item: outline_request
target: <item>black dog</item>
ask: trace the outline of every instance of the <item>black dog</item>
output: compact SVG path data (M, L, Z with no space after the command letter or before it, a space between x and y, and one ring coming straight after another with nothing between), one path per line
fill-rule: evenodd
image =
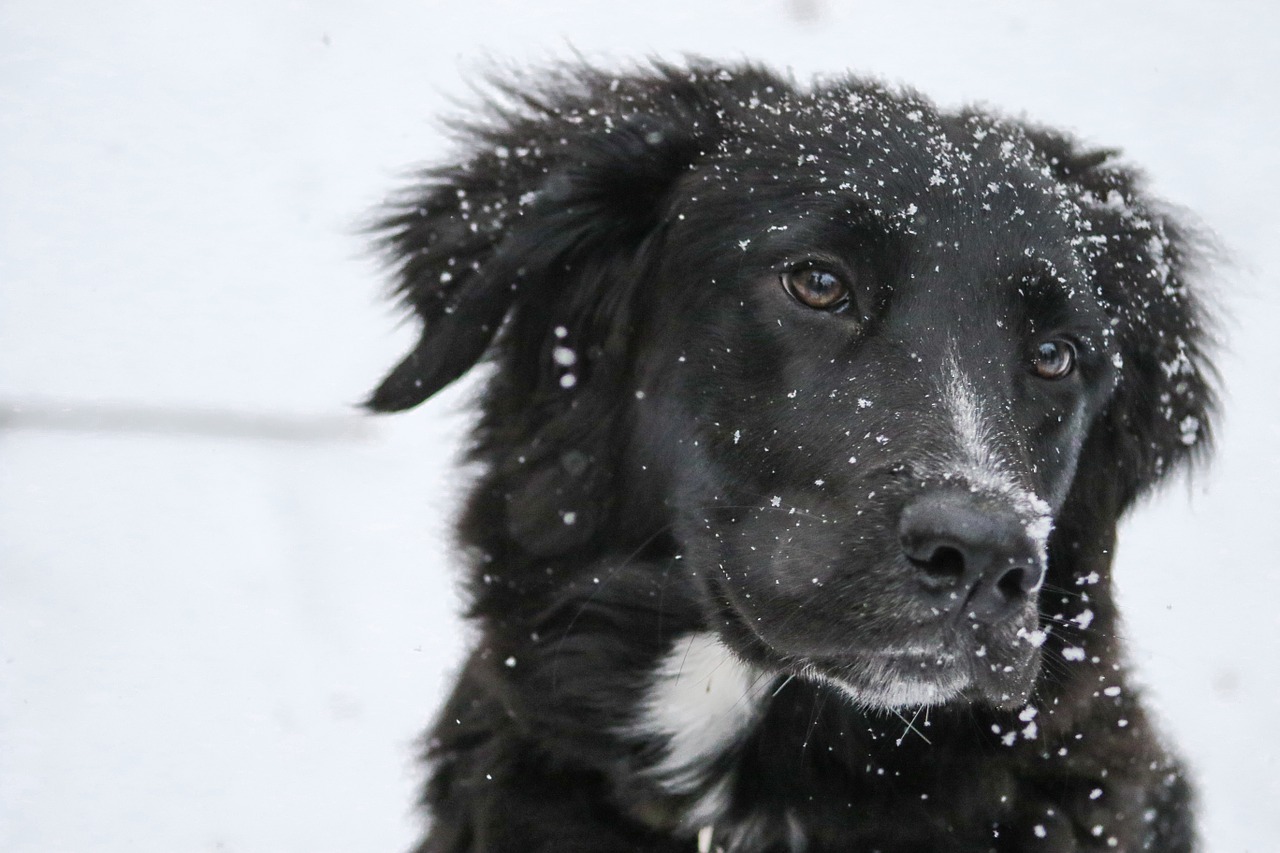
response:
M399 291L426 326L421 342L372 395L371 408L390 412L419 404L488 354L493 364L471 453L482 471L460 525L474 561L470 609L483 634L429 740L431 829L420 851L963 851L1192 850L1190 786L1159 742L1124 674L1109 576L1118 518L1143 494L1206 447L1211 400L1200 309L1188 287L1195 259L1187 232L1141 192L1135 172L1063 135L978 111L940 112L919 96L852 79L803 88L759 68L693 65L616 76L583 67L552 73L535 86L503 84L488 120L464 128L464 163L431 171L378 226L398 266Z

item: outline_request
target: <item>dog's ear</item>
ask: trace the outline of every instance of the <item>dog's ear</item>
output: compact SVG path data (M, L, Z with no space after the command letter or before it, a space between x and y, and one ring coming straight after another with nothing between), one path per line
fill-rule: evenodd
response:
M535 298L545 300L573 291L590 272L633 250L658 223L663 199L711 129L696 73L679 80L673 70L658 68L654 76L615 79L584 67L553 72L534 85L491 81L496 94L485 123L457 125L464 148L462 165L425 171L419 183L392 204L371 229L393 265L397 294L423 324L419 343L365 402L375 412L399 411L417 405L467 371L482 357L514 306Z
M681 178L716 142L719 121L716 106L735 76L712 69L657 68L651 72L615 78L582 67L553 73L539 83L495 84L504 106L493 106L488 124L460 128L468 153L462 166L431 171L382 221L377 229L396 266L398 291L423 324L421 341L369 398L368 407L383 412L412 408L457 378L491 350L498 367L487 388L474 453L492 462L490 488L503 496L507 532L527 550L545 555L563 552L587 541L608 511L614 460L623 440L617 422L627 408L626 375L636 309L635 294L661 236L670 199Z
M1116 480L1114 494L1117 514L1170 474L1203 457L1211 444L1215 375L1207 353L1213 340L1199 285L1208 244L1159 203L1145 195L1139 174L1115 162L1113 151L1083 150L1064 137L1040 132L1032 134L1056 175L1072 188L1086 229L1079 237L1089 253L1095 290L1108 315L1118 351L1118 380L1114 395L1086 445L1085 453L1096 455L1101 468L1082 458L1080 472L1108 471Z

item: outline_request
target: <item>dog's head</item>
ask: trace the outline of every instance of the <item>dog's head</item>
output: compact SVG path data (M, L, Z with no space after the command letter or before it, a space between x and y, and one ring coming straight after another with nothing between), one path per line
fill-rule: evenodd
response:
M375 410L407 409L462 374L498 341L476 453L491 466L482 490L502 514L500 538L534 557L635 549L658 537L679 553L682 577L708 622L738 654L762 667L831 681L865 705L883 708L975 699L1004 707L1021 702L1034 682L1047 630L1086 631L1093 611L1067 619L1044 605L1050 590L1094 595L1094 609L1106 613L1108 550L1117 517L1141 494L1206 444L1210 403L1198 306L1187 289L1189 250L1183 231L1140 193L1134 173L1055 134L973 112L946 115L916 96L850 81L803 91L760 70L698 67L616 78L586 70L560 76L470 135L473 150L462 167L433 172L381 226L401 269L401 291L425 322L422 341L370 399Z

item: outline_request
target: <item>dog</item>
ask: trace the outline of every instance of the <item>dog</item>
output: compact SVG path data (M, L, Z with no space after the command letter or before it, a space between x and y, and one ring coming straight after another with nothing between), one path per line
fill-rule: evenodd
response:
M472 568L467 593L479 639L427 741L429 827L419 853L614 851L772 853L783 851L1193 851L1196 842L1192 788L1179 762L1161 742L1126 675L1109 575L1119 518L1156 485L1205 456L1214 408L1210 321L1196 291L1202 243L1111 150L1091 149L1065 134L975 109L943 112L917 93L855 78L800 84L761 67L694 61L615 73L575 64L521 82L496 80L482 118L461 124L458 164L429 170L379 214L376 230L402 300L422 322L423 337L366 402L377 413L413 408L484 360L488 365L469 457L479 472L458 528Z

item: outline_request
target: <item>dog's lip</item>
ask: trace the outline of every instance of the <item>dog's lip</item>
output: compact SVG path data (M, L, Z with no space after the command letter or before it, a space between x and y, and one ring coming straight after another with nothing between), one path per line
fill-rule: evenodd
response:
M910 644L888 647L852 647L838 656L810 654L779 649L746 618L721 591L716 589L715 610L723 626L731 629L728 633L738 634L753 640L754 652L750 654L744 649L738 649L741 655L764 659L756 661L782 670L799 674L814 668L833 674L845 671L861 662L874 661L904 668L908 667L926 669L931 665L941 667L954 668L977 656L977 649L957 649L941 641L927 644Z
M919 654L923 649L884 649L834 662L829 659L815 659L798 668L794 674L802 678L835 685L861 705L884 708L917 707L939 705L959 699L979 687L972 664L944 650L941 655L933 649L929 654Z
M869 685L873 692L884 689L888 678L901 689L933 689L936 697L925 705L962 698L1013 707L1024 701L1031 681L1023 682L1029 672L1030 661L995 663L990 652L981 644L970 645L958 640L951 644L852 649L845 655L771 657L764 663L794 677L839 683L852 693L864 692Z
M846 667L857 661L874 661L882 664L951 666L959 663L968 656L955 649L938 646L918 646L860 649L852 649L845 655L834 657L826 655L805 658L810 662L828 668L836 669Z
M1029 660L1023 664L995 664L983 645L968 646L958 641L955 647L948 645L853 649L837 657L785 653L771 645L730 608L724 615L741 631L736 638L721 636L738 655L763 671L772 671L783 677L834 684L864 703L871 697L895 695L908 698L905 704L936 705L954 701L988 703L1000 708L1015 708L1026 702L1034 677ZM751 644L747 648L741 644L744 638Z
M913 647L880 649L865 653L873 657L897 660L933 660L941 662L951 662L961 657L957 651L940 645L932 647L917 646Z
M934 674L953 674L957 672L969 672L973 667L974 655L939 646L935 647L918 647L851 650L848 654L838 657L824 656L806 657L797 660L801 667L813 667L834 677L840 677L868 663L881 667L887 667L913 678L927 678Z
M713 582L715 594L714 614L719 618L721 639L742 658L757 668L803 679L816 679L839 683L856 692L868 665L891 672L905 684L935 686L948 696L980 699L1002 706L1013 707L1022 702L1031 682L1019 687L1005 682L1011 666L1020 671L1025 667L1017 662L995 663L994 658L1007 656L963 631L925 642L908 640L900 644L873 646L853 646L837 655L809 653L778 648L743 615Z

